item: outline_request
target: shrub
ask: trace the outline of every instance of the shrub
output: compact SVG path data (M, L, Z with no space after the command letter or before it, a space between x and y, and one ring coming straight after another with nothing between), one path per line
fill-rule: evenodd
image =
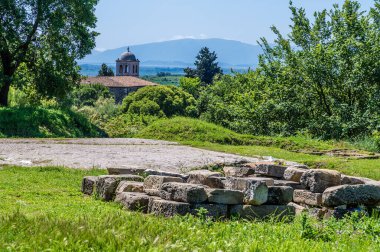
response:
M113 97L108 88L103 85L99 84L90 84L88 85L81 85L73 91L69 97L69 99L71 99L72 104L77 107L90 106L94 106L97 100L101 98L111 98Z
M140 89L134 93L124 98L121 109L122 113L127 113L139 115L146 115L165 116L169 117L176 116L196 116L197 113L196 108L196 102L193 96L174 86L151 86L149 87L145 87Z
M138 133L149 125L153 122L159 119L158 117L147 115L125 114L123 114L113 118L107 122L104 128L107 134L111 137L129 137L127 138L135 137Z

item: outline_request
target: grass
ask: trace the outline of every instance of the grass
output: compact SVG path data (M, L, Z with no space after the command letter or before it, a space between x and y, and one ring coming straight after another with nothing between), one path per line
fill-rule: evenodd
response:
M99 170L73 170L52 167L38 168L6 167L0 171L0 251L113 251L338 251L380 251L380 223L378 219L366 217L360 220L355 216L341 221L330 220L319 224L314 219L297 218L292 222L282 222L268 221L264 222L230 221L209 222L189 216L168 219L124 211L114 203L106 203L84 196L80 192L81 178L86 175L97 175L105 173Z
M179 84L179 80L184 76L178 75L172 75L168 76L143 76L142 79L163 85L171 85L178 86Z
M66 137L70 138L75 137L98 137L105 136L105 133L88 121L88 119L72 111L40 107L35 108L33 107L15 107L11 108L0 108L0 137L38 137L42 138L51 137Z

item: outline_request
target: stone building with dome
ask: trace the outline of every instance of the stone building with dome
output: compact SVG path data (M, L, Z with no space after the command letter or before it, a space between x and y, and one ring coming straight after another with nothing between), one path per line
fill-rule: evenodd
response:
M100 84L108 87L110 91L114 96L117 103L121 103L126 96L133 92L134 92L143 87L150 86L154 86L159 85L139 78L140 66L140 62L128 47L127 51L120 55L120 56L116 61L116 76L106 76L88 77L82 80L81 84L85 85L92 84Z

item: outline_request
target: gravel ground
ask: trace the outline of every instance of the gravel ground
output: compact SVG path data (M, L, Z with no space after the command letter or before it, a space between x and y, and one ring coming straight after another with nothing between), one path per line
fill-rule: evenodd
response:
M63 166L71 168L83 168L87 169L96 168L113 168L134 167L170 171L184 171L195 168L216 164L229 164L244 161L253 162L258 160L258 159L188 147L173 142L138 139L0 139L0 165L39 166Z

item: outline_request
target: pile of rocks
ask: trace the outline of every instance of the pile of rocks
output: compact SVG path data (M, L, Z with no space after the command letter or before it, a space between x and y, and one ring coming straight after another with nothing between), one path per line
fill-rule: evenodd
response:
M336 171L317 169L310 169L302 165L286 166L272 162L257 162L242 165L238 167L224 167L222 172L217 172L206 170L197 170L182 174L159 171L138 169L109 169L109 175L94 177L84 177L82 184L82 192L88 195L94 194L105 201L115 201L121 203L126 209L136 211L169 217L175 215L198 214L200 209L206 209L206 215L215 218L222 218L236 216L250 219L274 216L280 218L297 214L307 212L319 217L340 217L350 212L365 208L372 209L380 204L380 186L379 182L364 178L345 176Z

